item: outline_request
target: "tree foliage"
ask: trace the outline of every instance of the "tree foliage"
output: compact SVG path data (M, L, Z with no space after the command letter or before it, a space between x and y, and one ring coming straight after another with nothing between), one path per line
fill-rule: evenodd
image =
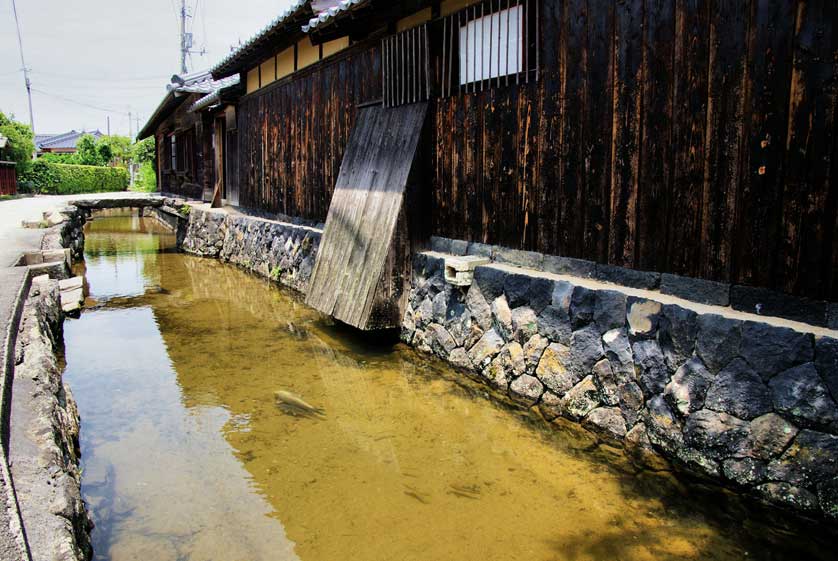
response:
M155 140L152 136L135 143L131 146L131 157L135 162L142 163L152 163L154 160L156 155L155 150Z
M35 147L34 144L34 137L29 126L19 122L15 121L13 116L8 117L0 111L0 134L8 138L8 145L3 151L3 157L15 162L18 176L22 175L30 168Z

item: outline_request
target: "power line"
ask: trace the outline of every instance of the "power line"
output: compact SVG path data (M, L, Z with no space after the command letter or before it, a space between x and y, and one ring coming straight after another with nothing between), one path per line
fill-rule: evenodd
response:
M127 113L123 111L94 105L69 98L59 95L50 93L36 88L32 88L33 91L46 96L62 100L63 101L81 106L91 109L113 114L126 115Z

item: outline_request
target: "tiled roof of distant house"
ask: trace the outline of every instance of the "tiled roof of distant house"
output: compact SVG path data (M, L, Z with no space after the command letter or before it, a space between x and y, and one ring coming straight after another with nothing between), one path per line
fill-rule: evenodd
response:
M58 150L67 151L76 149L77 142L82 135L89 134L98 139L104 135L100 130L90 131L77 131L73 130L65 133L48 135L46 134L38 134L35 138L36 149L40 152Z

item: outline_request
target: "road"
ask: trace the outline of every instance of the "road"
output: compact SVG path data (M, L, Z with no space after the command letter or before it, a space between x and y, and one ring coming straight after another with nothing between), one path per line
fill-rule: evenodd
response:
M42 219L43 212L53 208L62 206L69 201L94 198L135 198L144 194L132 192L119 192L117 193L101 193L82 195L59 195L38 196L4 201L0 201L0 268L4 268L14 266L21 253L27 251L39 249L45 230L37 229L25 229L21 227L21 222L25 220L33 221Z

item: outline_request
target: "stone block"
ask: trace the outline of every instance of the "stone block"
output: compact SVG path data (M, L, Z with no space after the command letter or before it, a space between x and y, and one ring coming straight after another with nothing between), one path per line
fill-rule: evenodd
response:
M469 242L464 240L460 240L452 239L451 241L450 254L458 256L463 256L467 255L468 251Z
M613 440L620 441L625 437L627 431L625 421L621 414L619 409L615 407L597 407L589 412L583 421L583 426L588 428Z
M588 260L550 255L544 255L543 262L543 270L550 273L559 274L563 274L586 278L594 278L596 275L596 263Z
M772 378L769 384L773 393L773 401L775 410L779 413L787 415L808 426L834 428L838 427L838 408L830 393L822 381L813 363L807 363L790 369Z
M495 246L477 242L469 242L468 245L467 254L470 255L483 256L492 259L494 255Z
M627 314L627 320L630 334L634 337L651 337L656 333L660 320L660 314L663 307L659 302L632 297L628 297L627 302L628 311Z
M513 308L528 304L529 291L532 281L532 277L528 275L512 273L507 275L504 284L504 292L509 304Z
M827 313L827 326L829 329L838 330L838 303L829 303Z
M596 278L602 281L609 282L633 288L654 290L657 289L660 283L660 274L655 272L641 271L613 265L597 264L596 269Z
M507 264L530 269L541 270L544 256L541 253L514 249L502 247L496 247L493 258L499 263Z
M626 322L626 295L618 291L606 290L601 290L596 292L596 297L593 315L593 320L598 329L603 333L612 329L624 327Z
M489 263L489 259L485 257L475 256L460 256L456 257L446 257L444 265L444 279L450 284L457 286L470 286L473 281L474 269L478 266Z
M670 377L670 372L661 348L656 340L641 340L633 344L632 348L637 375L637 380L646 398L662 393Z
M718 372L739 354L741 339L741 321L714 314L703 314L698 316L698 332L696 342L696 353L712 373Z
M737 358L724 367L717 375L707 393L704 405L708 408L733 415L741 419L750 420L772 411L772 402L771 393L759 375L742 358Z
M769 479L807 487L833 479L838 471L838 436L805 429L798 434L790 447L785 451L781 457L769 463L768 470Z
M62 292L82 288L84 279L80 276L79 276L59 281L59 288Z
M431 236L430 240L431 244L431 250L436 252L445 253L450 253L451 245L451 240L443 237Z
M731 305L734 309L760 315L775 316L824 327L827 323L827 303L802 297L793 296L769 289L735 285L731 289Z
M538 316L546 307L552 303L552 295L555 284L553 280L544 278L534 277L531 281L525 297L526 303Z
M588 375L566 393L562 400L562 409L567 416L574 420L580 420L601 404L601 397L592 376Z
M774 326L761 322L746 321L742 326L740 355L767 381L778 373L786 370L797 364L812 361L814 356L814 339L812 334L799 332L788 328Z
M679 368L664 389L664 395L671 406L683 417L687 417L692 413L704 407L705 398L713 378L702 362L698 357L694 357Z
M820 337L816 341L815 363L819 373L829 389L834 399L838 400L838 340L830 337Z
M509 391L512 398L528 405L534 405L539 399L544 391L544 387L538 379L530 375L524 374L513 380L509 386Z
M504 293L504 286L507 274L504 270L490 266L479 266L474 269L473 276L475 284L480 287L481 292L487 301L492 301Z
M662 273L660 283L660 292L695 302L711 305L726 306L730 305L730 284L670 274Z

